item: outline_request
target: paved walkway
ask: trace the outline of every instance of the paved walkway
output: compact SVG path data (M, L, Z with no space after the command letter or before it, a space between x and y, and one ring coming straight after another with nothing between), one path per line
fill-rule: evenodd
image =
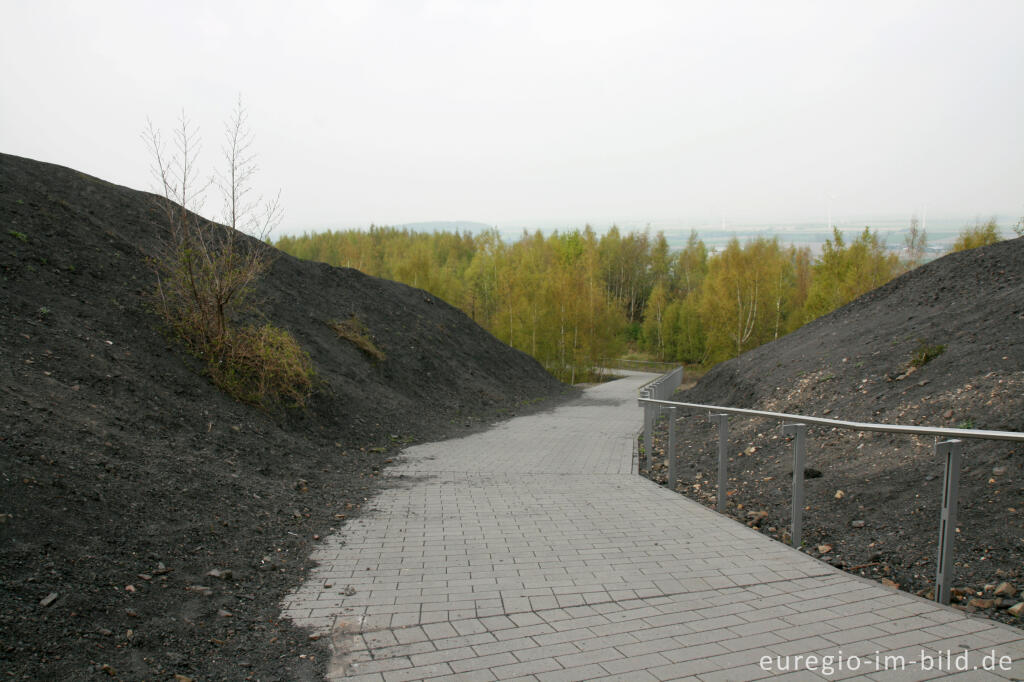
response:
M965 679L1020 679L1024 674L1024 632L966 615L844 573L633 474L633 442L641 421L636 390L653 375L628 372L627 378L588 389L581 399L546 413L517 418L471 437L411 447L389 472L392 486L371 501L365 514L325 541L314 557L321 565L285 604L285 615L330 637L334 651L328 679L387 681L433 679L474 680L749 680L780 676L786 679L928 679L947 676L966 663Z

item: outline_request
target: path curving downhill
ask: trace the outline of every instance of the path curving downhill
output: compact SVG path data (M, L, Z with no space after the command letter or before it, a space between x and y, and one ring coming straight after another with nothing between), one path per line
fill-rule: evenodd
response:
M949 675L962 663L968 666L965 679L1021 679L1024 675L1024 632L956 611L842 572L632 473L635 436L642 419L636 391L654 375L626 372L623 379L588 388L580 398L548 412L516 418L470 437L410 447L389 473L391 487L369 502L365 513L322 544L313 557L320 565L284 605L285 615L330 637L334 653L327 679L390 681L433 679L472 680L749 680L791 674L793 679L927 679Z

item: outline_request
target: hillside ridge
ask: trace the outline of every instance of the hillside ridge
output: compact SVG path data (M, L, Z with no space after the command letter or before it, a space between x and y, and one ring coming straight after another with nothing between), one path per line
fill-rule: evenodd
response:
M1024 237L949 255L914 270L783 337L716 366L692 388L677 395L682 401L865 422L1024 432ZM809 426L806 465L821 475L806 480L803 549L835 565L927 595L934 583L943 465L934 457L934 439ZM1014 442L964 440L954 584L962 588L963 608L1017 624L999 605L980 608L967 603L986 587L1006 581L1024 589L1024 447ZM730 423L729 513L780 539L789 526L793 452L775 420L732 417ZM678 490L712 506L717 484L717 435L702 417L689 413L680 424L679 452L685 463ZM923 364L911 361L924 347L936 355ZM656 479L665 483L665 465L656 459Z
M148 301L155 277L148 261L157 253L163 227L154 197L62 167L0 153L0 331L5 379L0 385L0 547L0 659L6 672L38 679L102 679L114 673L128 679L167 679L176 674L205 679L239 679L241 669L258 679L313 679L320 675L326 648L278 619L280 597L300 582L317 539L351 519L378 486L378 473L404 444L456 435L573 394L524 353L506 347L452 306L419 289L279 254L257 286L253 317L290 330L313 359L320 384L307 409L268 414L230 400L203 375L203 367L161 326ZM368 329L384 358L370 357L329 325L354 316Z

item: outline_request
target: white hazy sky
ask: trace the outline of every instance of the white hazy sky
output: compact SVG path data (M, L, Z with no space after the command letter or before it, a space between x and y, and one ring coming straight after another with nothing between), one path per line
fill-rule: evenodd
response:
M247 106L260 160L259 190L269 195L280 188L286 217L278 234L314 229L437 220L475 220L502 227L632 223L768 222L814 220L845 215L1020 216L1024 210L1024 1L804 2L469 0L290 2L0 0L0 151L65 165L134 188L153 189L149 158L140 137L147 116L167 132L183 109L202 130L206 167L218 161L223 124L240 94Z

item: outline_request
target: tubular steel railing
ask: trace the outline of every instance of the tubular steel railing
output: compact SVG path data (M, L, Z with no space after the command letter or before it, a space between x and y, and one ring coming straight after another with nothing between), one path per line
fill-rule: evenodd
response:
M639 393L642 400L650 400L654 402L663 402L670 398L681 384L683 379L683 366L679 367L649 382L640 388ZM661 407L645 408L644 413L644 450L649 468L652 462L653 434L655 420L660 416ZM674 438L674 434L669 435Z
M740 415L783 420L783 433L791 438L794 446L791 530L791 542L794 547L800 547L804 498L804 469L807 425L811 424L843 429L936 437L935 454L945 461L945 469L940 520L935 601L949 605L953 574L953 540L955 536L961 456L963 439L982 439L1024 442L1024 433L1013 432L853 422L794 414L671 401L667 399L674 390L666 394L667 388L650 390L646 396L642 389L639 403L644 409L644 444L649 469L652 461L652 435L654 423L661 411L669 411L668 481L674 491L677 479L677 455L675 451L675 412L682 408L708 411L710 420L718 426L718 462L717 511L724 513L726 506L726 491L728 487L728 415ZM644 387L670 386L675 372L671 372ZM681 380L681 367L678 371Z

